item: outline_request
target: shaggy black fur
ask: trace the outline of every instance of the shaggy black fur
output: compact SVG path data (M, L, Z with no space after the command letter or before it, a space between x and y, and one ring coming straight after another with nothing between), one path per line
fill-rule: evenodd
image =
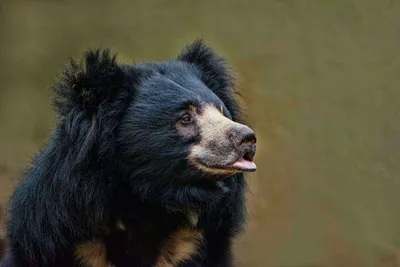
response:
M107 50L90 50L85 54L81 63L71 61L54 85L55 97L54 103L58 116L57 124L46 145L37 155L9 201L7 232L8 250L2 266L35 267L58 266L83 266L74 259L73 248L81 242L94 239L103 241L107 248L107 258L116 266L153 266L160 252L160 246L167 236L183 225L189 225L187 211L199 214L199 222L193 227L204 232L204 239L198 254L178 266L232 266L231 249L232 238L240 231L244 220L244 192L245 184L242 173L237 173L219 182L215 182L213 175L204 173L187 163L187 156L191 146L198 141L197 137L183 138L177 134L174 124L180 113L188 104L213 103L224 108L224 115L234 121L239 121L239 106L234 97L233 80L223 60L201 41L196 41L183 50L176 61L130 65L117 64L116 57ZM120 220L125 224L125 230L114 227Z

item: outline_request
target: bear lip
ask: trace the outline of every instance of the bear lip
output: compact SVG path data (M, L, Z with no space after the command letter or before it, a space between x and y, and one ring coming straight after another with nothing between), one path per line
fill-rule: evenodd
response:
M256 152L252 149L249 149L238 158L237 160L232 163L228 165L228 167L239 170L248 172L252 172L256 171L257 168L255 163L253 161L255 153Z
M252 172L256 171L257 168L255 163L253 162L254 152L248 152L241 155L234 161L225 165L217 165L219 164L214 165L206 164L201 161L198 161L199 164L207 168L222 172L226 171L226 173L245 172Z
M247 159L243 156L244 157L241 157L229 166L235 169L248 172L252 172L256 171L257 167L255 163L252 161Z

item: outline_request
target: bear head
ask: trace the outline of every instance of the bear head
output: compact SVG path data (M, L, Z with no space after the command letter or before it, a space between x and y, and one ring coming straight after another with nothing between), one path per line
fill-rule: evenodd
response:
M233 178L242 178L242 173L257 170L253 160L256 149L256 137L254 131L240 122L240 108L235 96L233 78L223 59L201 41L195 41L184 49L176 60L157 63L125 64L117 64L115 55L106 50L90 50L86 52L80 64L73 61L66 67L54 88L56 92L55 106L59 116L59 131L64 137L64 142L70 142L70 152L75 158L76 166L84 171L91 169L105 173L104 177L110 177L144 200L155 201L174 208L198 208L210 205L220 199L239 182Z

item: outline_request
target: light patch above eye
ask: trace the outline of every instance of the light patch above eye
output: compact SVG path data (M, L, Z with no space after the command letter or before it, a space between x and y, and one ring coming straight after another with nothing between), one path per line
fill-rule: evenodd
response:
M196 113L197 111L196 107L193 105L189 105L188 109L193 112Z

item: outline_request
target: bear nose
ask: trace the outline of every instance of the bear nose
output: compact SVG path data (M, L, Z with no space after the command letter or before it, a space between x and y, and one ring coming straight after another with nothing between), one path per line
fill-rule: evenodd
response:
M230 129L229 134L231 139L236 147L251 147L255 145L256 143L256 137L255 133L252 129L247 126L243 125L239 125L241 126L236 126Z

